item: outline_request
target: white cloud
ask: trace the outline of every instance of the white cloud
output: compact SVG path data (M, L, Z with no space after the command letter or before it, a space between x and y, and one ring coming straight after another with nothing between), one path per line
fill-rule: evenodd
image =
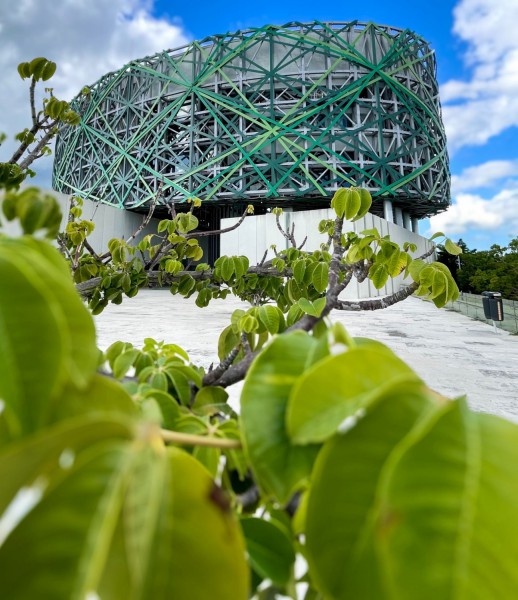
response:
M430 218L430 232L441 231L448 235L454 235L461 234L470 229L479 229L493 231L499 230L504 233L514 237L518 234L518 181L511 185L490 198L484 198L479 194L458 193L451 207L445 212Z
M443 103L443 114L448 138L449 148L452 152L466 145L483 145L492 137L513 126L518 126L518 38L515 25L518 21L518 0L460 0L454 11L454 33L468 45L465 57L466 65L471 69L471 77L467 81L451 80L441 86L441 96Z
M460 174L452 176L451 183L453 196L465 191L491 187L496 183L504 179L518 176L518 160L494 160L466 168Z
M13 2L0 1L0 31L2 38L2 51L0 55L0 73L3 81L0 90L0 114L9 116L2 120L2 128L11 135L19 131L29 124L28 85L19 78L16 69L18 63L40 56L44 56L58 63L58 69L52 83L56 96L69 100L85 85L94 83L101 75L121 67L130 60L152 54L165 49L178 47L188 42L188 36L182 28L181 23L155 17L153 13L153 0L17 0ZM6 151L2 151L2 160L7 160Z

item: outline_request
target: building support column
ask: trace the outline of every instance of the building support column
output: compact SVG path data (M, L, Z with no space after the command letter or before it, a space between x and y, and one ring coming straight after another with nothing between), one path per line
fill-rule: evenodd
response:
M393 223L394 221L394 216L393 212L392 201L387 199L385 199L383 203L384 211L384 219L389 222Z
M412 231L417 234L419 234L419 220L417 217L413 217L412 220Z
M394 210L395 219L395 223L398 225L402 227L404 226L403 219L403 213L401 208L396 207Z
M403 214L403 225L406 230L410 231L412 230L411 219L410 215L408 212L404 211Z

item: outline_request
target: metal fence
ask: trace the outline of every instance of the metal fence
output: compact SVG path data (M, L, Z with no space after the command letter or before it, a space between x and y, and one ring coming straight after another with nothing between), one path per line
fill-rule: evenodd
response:
M448 303L446 308L456 311L477 320L483 321L489 324L493 321L485 319L482 301L482 296L468 293L461 293L457 301ZM504 320L500 322L496 322L497 327L515 334L518 333L518 302L504 299L503 302Z

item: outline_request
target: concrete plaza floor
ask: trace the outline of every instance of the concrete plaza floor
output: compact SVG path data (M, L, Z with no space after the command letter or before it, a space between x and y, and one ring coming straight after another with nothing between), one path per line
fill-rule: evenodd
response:
M473 409L501 415L518 423L518 337L499 330L496 334L491 326L450 311L436 309L433 304L412 297L388 309L371 312L334 312L332 319L343 323L353 336L371 337L386 344L404 360L435 390L450 397L466 394ZM229 296L226 301L212 301L207 308L201 309L196 306L193 298L186 300L165 290L142 290L134 299L126 299L120 306L110 305L96 320L99 346L104 349L118 339L142 346L145 336L178 344L186 350L193 362L207 367L212 362L217 363L217 343L220 331L228 324L233 310L247 305ZM234 390L234 398L240 392Z

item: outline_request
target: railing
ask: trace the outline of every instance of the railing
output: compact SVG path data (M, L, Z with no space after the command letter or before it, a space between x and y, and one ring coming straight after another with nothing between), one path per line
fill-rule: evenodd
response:
M445 307L460 313L461 313L474 319L486 322L491 325L493 322L485 318L482 301L482 296L468 293L461 293L457 301L448 303ZM504 299L503 302L504 320L500 322L496 322L497 327L515 334L518 333L518 302Z

